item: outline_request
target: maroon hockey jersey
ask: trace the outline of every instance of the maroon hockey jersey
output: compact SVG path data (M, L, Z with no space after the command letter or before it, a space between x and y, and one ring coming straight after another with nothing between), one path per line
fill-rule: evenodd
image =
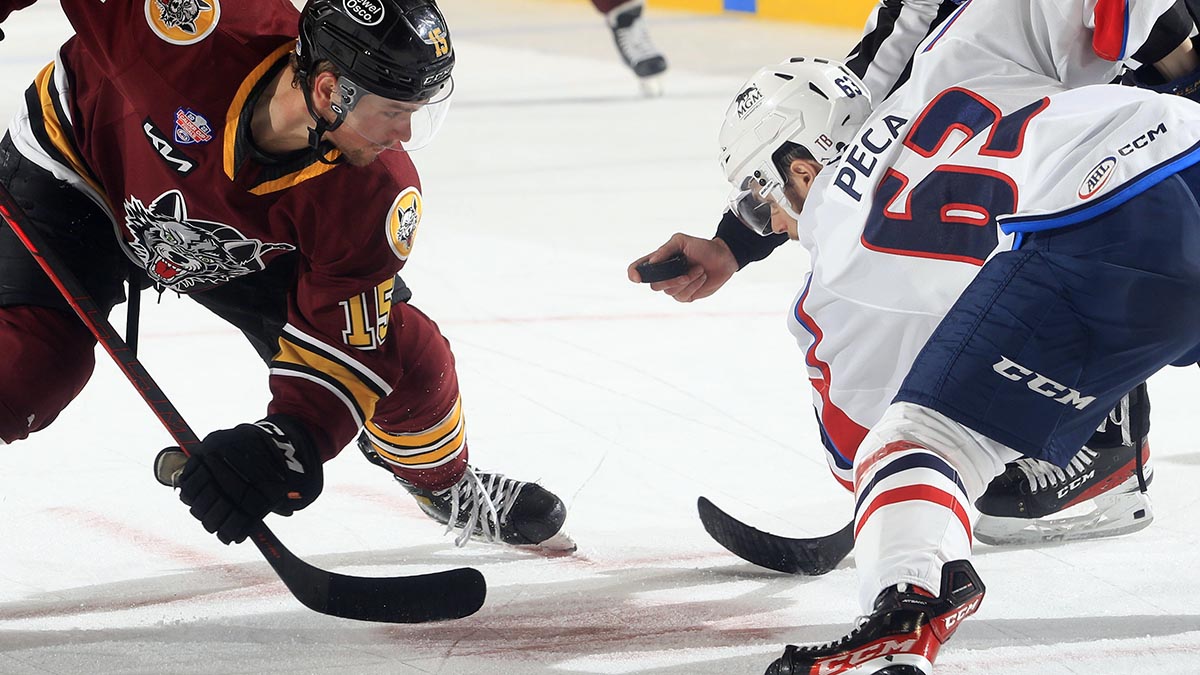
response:
M26 94L25 105L9 132L22 154L92 197L110 215L129 256L161 287L182 293L203 290L264 269L275 256L296 252L299 278L288 300L288 319L270 368L271 412L285 412L304 420L316 433L325 458L333 457L365 424L385 457L410 468L431 469L453 462L465 448L457 386L448 347L429 352L430 342L445 343L433 323L412 308L392 307L393 280L410 253L423 208L417 173L406 152L386 152L366 168L332 163L338 152L330 149L323 162L312 152L281 162L260 162L249 137L250 119L261 91L288 63L300 16L289 0L62 0L61 4L76 31ZM443 375L439 382L405 382L404 377L414 358L406 349L440 361L426 369ZM33 0L0 0L1 19ZM388 333L404 328L410 335L389 340Z

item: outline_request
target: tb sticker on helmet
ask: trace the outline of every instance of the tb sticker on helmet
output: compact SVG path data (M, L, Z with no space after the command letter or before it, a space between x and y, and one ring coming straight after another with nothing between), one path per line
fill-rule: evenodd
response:
M159 38L171 44L188 45L196 43L207 37L217 25L220 17L220 0L145 0L145 16L150 27Z
M400 193L389 210L386 226L388 241L393 251L400 260L406 260L412 249L415 233L421 219L422 207L420 192L414 187L409 187Z

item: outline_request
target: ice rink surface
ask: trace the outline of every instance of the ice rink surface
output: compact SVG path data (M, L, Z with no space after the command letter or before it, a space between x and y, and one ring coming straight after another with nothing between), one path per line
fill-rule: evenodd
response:
M399 487L351 448L327 465L326 491L315 505L291 518L270 517L269 524L293 551L316 565L358 575L417 573L470 564L487 575L490 599L478 615L453 623L395 627L333 619L301 608L250 545L222 547L151 474L151 459L170 439L103 353L91 385L52 428L0 452L0 674L43 675L328 673L486 675L573 673L759 674L785 643L840 638L857 613L853 559L820 579L787 577L741 562L707 538L694 512L700 494L760 528L797 537L837 530L850 516L850 501L825 470L799 353L785 328L786 313L807 260L794 245L743 271L714 298L684 306L626 281L625 266L676 231L711 235L727 190L716 164L716 134L727 101L755 67L799 53L839 56L858 33L730 18L652 11L650 29L673 63L664 99L641 100L599 16L587 3L445 0L458 55L454 109L435 145L414 155L424 182L425 216L405 274L418 306L437 320L456 350L475 466L545 483L566 500L579 553L562 559L475 544L460 551ZM1125 538L1021 550L978 547L976 565L989 589L981 611L964 625L939 660L939 674L1194 674L1200 672L1200 583L1197 579L1200 455L1195 429L1195 369L1167 371L1152 380L1155 523ZM146 294L141 351L146 364L198 433L260 418L267 399L265 370L241 337L186 298ZM0 115L9 118L28 83L69 30L56 3L46 0L6 21L0 49Z

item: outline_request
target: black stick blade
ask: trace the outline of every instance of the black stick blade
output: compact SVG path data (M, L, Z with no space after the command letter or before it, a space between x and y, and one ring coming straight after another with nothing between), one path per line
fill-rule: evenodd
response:
M761 531L730 516L704 497L699 497L697 504L700 519L705 529L712 538L732 553L745 560L765 568L785 573L812 576L822 575L834 569L853 549L853 521L837 532L825 536L806 539L788 538Z
M303 561L286 549L266 526L262 526L250 536L286 586L303 605L317 612L342 618L391 623L419 623L462 618L473 614L481 608L486 597L486 583L482 573L472 568L462 568L422 575L387 577L356 577L322 570Z

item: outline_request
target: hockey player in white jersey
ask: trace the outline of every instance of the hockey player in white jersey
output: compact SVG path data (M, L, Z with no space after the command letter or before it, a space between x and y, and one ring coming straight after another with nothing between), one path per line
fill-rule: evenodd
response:
M751 80L731 109L730 125L775 145L760 156L732 153L726 170L736 186L750 189L738 212L748 224L791 232L811 251L814 269L796 304L795 323L806 328L809 363L829 389L838 347L883 356L873 367L895 367L896 346L932 331L864 310L873 306L921 314L932 299L952 308L922 318L939 325L910 370L900 366L900 394L858 446L855 466L857 555L867 618L853 633L832 645L802 649L790 646L767 673L928 673L939 647L982 600L983 586L970 565L969 507L1007 462L1022 454L1065 465L1126 391L1167 363L1192 363L1200 353L1196 305L1200 303L1200 213L1192 191L1200 184L1200 112L1192 101L1126 88L1083 86L1111 81L1125 62L1157 64L1167 91L1190 90L1199 77L1188 36L1195 30L1181 3L1028 0L1000 5L969 1L919 49L911 82L877 110L855 137L856 121L868 111L861 82L839 64L806 61L763 75L798 82L791 98L763 96ZM739 134L728 132L722 140L731 148ZM682 283L704 282L705 269Z
M1153 475L1148 460L1149 401L1144 383L1129 394L1071 462L1064 469L1030 457L1011 463L979 500L975 536L984 543L1026 545L1049 541L1066 541L1130 533L1150 525L1154 514L1145 491ZM958 283L919 313L893 310L892 320L907 323L906 339L878 353L869 349L844 351L830 378L816 364L810 368L821 435L832 474L848 490L852 490L851 463L859 441L882 414L916 352L970 276L958 275ZM876 105L907 81L916 45L935 31L962 2L954 0L911 0L901 3L881 2L865 27L863 37L846 59L846 67L860 77L862 87ZM744 227L732 207L722 220L712 241L679 234L657 251L630 265L630 278L637 282L636 263L665 258L683 249L693 261L688 275L651 286L685 302L711 295L741 267L765 257L788 238L784 233L761 237ZM772 75L764 74L754 90L765 96L789 85ZM747 157L765 148L770 138L731 150ZM806 351L812 343L793 313L793 329ZM828 341L821 350L828 353L841 346L835 335L832 346Z

